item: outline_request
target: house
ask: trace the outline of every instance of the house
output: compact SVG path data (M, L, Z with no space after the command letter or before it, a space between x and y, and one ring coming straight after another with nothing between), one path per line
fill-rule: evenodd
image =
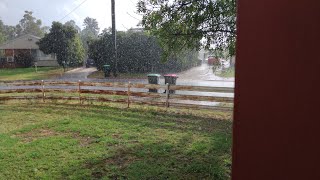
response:
M7 42L4 44L0 45L0 51L2 51L2 56L0 62L0 67L20 67L18 66L20 65L15 62L15 56L16 56L22 53L30 53L34 59L34 61L37 65L38 66L58 66L58 63L55 54L51 54L47 55L43 53L43 52L39 50L39 46L36 44L41 38L28 34L23 36L22 36L15 39Z

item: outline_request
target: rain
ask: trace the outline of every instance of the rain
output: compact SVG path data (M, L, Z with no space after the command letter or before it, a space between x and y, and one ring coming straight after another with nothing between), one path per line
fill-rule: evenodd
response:
M119 144L111 152L97 150L99 157L90 156L89 150L77 163L85 163L79 171L85 174L74 174L70 164L64 173L63 168L55 171L45 170L52 165L35 160L38 163L31 174L23 172L13 178L20 179L26 175L33 178L68 178L81 179L85 178L140 179L181 177L177 179L184 179L189 177L181 174L185 171L189 173L191 178L195 177L224 179L229 177L231 156L229 149L224 161L229 162L224 172L213 172L210 164L202 165L195 157L204 158L202 154L213 140L199 134L192 146L199 146L182 153L185 159L192 152L196 154L189 167L187 158L184 165L167 165L165 171L178 171L168 175L159 166L145 171L134 163L140 163L143 158L138 155L132 157L124 152L119 156L110 153L121 152L121 140L115 138L124 136L123 132L118 135L117 131L122 131L120 124L109 134L104 129L99 136L82 127L83 121L74 112L79 110L87 113L82 117L92 118L104 114L88 112L85 108L99 108L92 111L111 112L115 109L127 119L143 114L143 112L135 114L135 108L139 111L154 107L164 108L159 113L169 113L169 108L178 108L171 114L181 115L180 121L198 120L204 124L197 126L198 122L190 123L190 134L215 131L211 125L217 123L216 119L226 119L225 124L220 128L231 129L234 92L235 52L235 3L227 1L209 1L205 3L187 1L183 3L177 0L171 1L133 0L125 1L103 0L85 0L49 1L45 4L32 0L26 3L15 0L9 1L0 2L0 55L0 106L8 101L23 101L41 106L55 106L60 108L46 107L45 112L59 114L60 109L66 111L70 108L62 104L69 102L78 108L70 112L70 117L76 117L79 127L68 127L68 116L63 126L44 124L43 128L34 130L32 135L12 132L19 139L27 137L23 142L33 142L46 137L70 137L80 142L80 147L92 148L89 144L103 142L103 146L109 143L106 138L111 138ZM165 152L168 144L168 151L179 149L175 144L169 144L175 141L185 141L183 133L164 144L157 139L155 144L160 143L160 151ZM100 169L93 159L99 159L99 163L110 162L105 168ZM223 134L229 147L231 139L231 131ZM212 6L216 6L221 16L212 16ZM32 158L43 158L41 152L33 151ZM191 113L194 118L183 119L183 113ZM130 137L136 142L152 140L141 138ZM130 168L141 169L140 175L136 175ZM119 109L116 102L123 103L127 109ZM157 129L143 132L151 133L161 131L161 124ZM11 170L9 166L6 172L0 176L8 177ZM163 119L156 111L149 111L158 118ZM99 169L96 175L89 166ZM13 17L4 13L12 9ZM116 169L113 175L110 169L109 165ZM23 131L16 126L13 130ZM200 147L203 139L205 148ZM7 132L0 129L0 135ZM89 123L87 128L95 128ZM216 26L217 21L223 25ZM130 144L132 141L122 140ZM112 156L112 161L106 157ZM154 169L161 171L157 174ZM41 162L45 168L41 169ZM76 153L81 151L75 148ZM154 146L151 151L156 151ZM210 121L206 122L206 116ZM149 143L143 143L143 147ZM72 164L71 160L66 162Z

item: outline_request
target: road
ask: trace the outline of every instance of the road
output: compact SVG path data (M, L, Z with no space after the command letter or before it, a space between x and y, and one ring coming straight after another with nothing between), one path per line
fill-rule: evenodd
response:
M177 85L186 85L201 86L224 87L234 87L234 78L222 78L217 76L213 74L212 68L206 64L202 64L201 66L195 67L183 72L177 73L179 77L177 81ZM140 83L144 83L144 84L148 83L147 77L144 79L113 79L115 78L109 79L88 79L87 76L91 73L95 72L97 68L77 68L67 72L56 80L63 80L76 81L80 80L84 81L107 82L125 82ZM163 76L160 79L160 85L165 83Z
M234 81L234 78L225 78L217 76L213 73L212 66L209 66L205 63L200 66L195 67L185 71L178 73L179 79L179 80L186 81L190 80L203 81Z

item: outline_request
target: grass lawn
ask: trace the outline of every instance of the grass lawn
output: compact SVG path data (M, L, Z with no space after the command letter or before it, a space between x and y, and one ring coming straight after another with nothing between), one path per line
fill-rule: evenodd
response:
M149 73L120 73L117 78L126 79L147 79L147 74ZM105 79L104 74L104 72L102 71L98 71L94 72L88 76L88 78ZM108 78L113 78L111 72L111 77Z
M235 68L233 67L226 69L220 73L218 74L216 74L220 77L228 78L232 78L235 77Z
M229 179L231 160L231 113L192 110L170 110L142 107L129 109L112 106L65 105L34 103L11 103L7 102L0 104L0 177L4 179Z
M5 69L0 69L0 80L4 81L7 80L11 81L12 80L36 80L47 79L53 77L58 76L63 73L63 69L62 68L52 67L38 67L37 72L35 72L35 68L33 67L29 67L31 68L25 68Z

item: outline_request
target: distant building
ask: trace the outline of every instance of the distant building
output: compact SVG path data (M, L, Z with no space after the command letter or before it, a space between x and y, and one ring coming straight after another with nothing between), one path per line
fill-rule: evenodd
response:
M58 63L55 54L51 54L47 55L43 53L43 52L39 50L39 46L35 43L40 40L40 38L29 34L17 38L8 42L4 44L0 45L0 51L4 51L2 53L3 56L0 61L0 67L15 67L19 66L15 61L15 56L21 54L19 53L24 53L29 52L32 56L37 64L37 66L58 66Z
M136 32L144 32L144 28L131 28L127 31Z

